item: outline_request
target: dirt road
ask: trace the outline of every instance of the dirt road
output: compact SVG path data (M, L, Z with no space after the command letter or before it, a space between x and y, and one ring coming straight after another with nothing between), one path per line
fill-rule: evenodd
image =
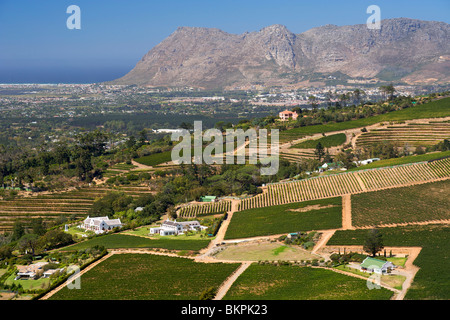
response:
M342 229L344 230L353 229L352 224L352 219L351 200L351 196L352 195L348 194L342 196Z
M214 300L221 300L226 294L233 284L237 279L251 264L251 262L244 262L236 271L225 280L219 288L215 297Z

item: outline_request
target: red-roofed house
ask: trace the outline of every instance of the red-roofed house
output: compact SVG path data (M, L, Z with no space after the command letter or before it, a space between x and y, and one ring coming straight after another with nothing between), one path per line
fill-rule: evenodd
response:
M296 112L288 111L290 110L286 110L284 111L279 113L279 118L280 116L281 121L295 120L298 118L298 114Z

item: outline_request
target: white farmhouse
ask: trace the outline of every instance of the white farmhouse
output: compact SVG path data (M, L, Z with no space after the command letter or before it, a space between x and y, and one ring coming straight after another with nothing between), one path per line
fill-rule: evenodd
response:
M361 271L372 272L379 274L384 274L395 268L395 266L392 262L386 261L381 260L370 257L368 257L361 263L360 267Z
M158 234L162 236L175 235L182 234L187 231L197 231L202 230L208 228L204 226L201 226L198 221L191 221L177 222L176 220L172 221L171 220L167 220L162 223L160 227L150 228L150 234Z
M361 166L369 164L373 162L378 161L381 159L379 158L372 158L368 159L359 161L353 161L357 166Z
M81 227L85 229L86 230L90 230L95 232L96 233L103 233L103 232L111 230L116 227L121 228L122 226L120 219L108 219L110 218L106 216L104 217L95 217L91 218L88 216L84 221Z

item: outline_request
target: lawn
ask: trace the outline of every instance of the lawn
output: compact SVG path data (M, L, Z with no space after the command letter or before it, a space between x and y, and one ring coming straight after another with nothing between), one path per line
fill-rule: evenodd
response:
M15 285L21 284L25 291L26 290L37 290L45 288L49 286L50 280L49 278L42 278L35 280L15 280L13 279L17 276L16 273L14 273L8 277L5 281L5 284L8 285L17 284Z
M159 248L173 250L199 250L206 247L209 243L211 239L201 240L187 240L163 239L163 238L155 240L147 238L136 236L120 234L111 234L90 239L61 249L62 250L80 250L92 247L96 245L103 246L108 249L131 248Z
M361 226L409 222L446 219L450 219L450 199L449 195L450 185L450 180L443 181L413 186L352 195L352 222L354 226Z
M394 265L404 267L407 259L407 257L387 257L386 260L392 262Z
M273 235L293 232L330 229L339 228L342 226L342 204L341 197L302 202L288 204L261 208L250 209L234 213L224 239L231 239Z
M280 132L280 141L287 141L300 138L307 135L358 128L367 126L381 122L388 121L398 121L428 118L437 118L450 116L450 98L446 98L419 105L415 105L412 107L388 113L366 118L355 120L336 123L330 123L326 124L301 127Z
M268 242L264 243L255 243L228 245L225 250L218 253L215 257L221 260L246 261L266 261L264 260L272 261L276 260L289 261L296 261L307 260L320 259L320 256L314 255L307 251L295 246L288 246L273 242Z
M151 166L155 166L164 163L172 161L171 154L172 150L164 152L158 153L157 153L142 157L135 159L136 162L144 165Z
M385 246L420 246L422 249L414 264L420 268L411 287L407 292L406 299L446 300L450 299L450 272L448 269L450 262L450 225L427 225L423 226L409 226L393 228L383 228L379 230L383 236ZM368 232L367 230L338 230L326 245L362 245Z
M368 290L365 280L340 274L327 269L305 267L264 265L252 264L236 281L232 286L224 298L227 300L388 300L392 296L392 292L383 288L375 290Z
M81 290L70 290L66 287L61 290L51 297L51 300L198 300L203 290L210 287L218 287L240 264L206 263L197 263L190 259L146 254L118 254L110 257L86 273L82 275Z
M147 226L138 228L134 230L127 230L123 232L120 233L122 234L126 234L137 235L143 237L148 237L149 239L158 240L171 240L169 239L176 240L206 240L207 235L204 231L194 232L187 234L179 235L165 236L161 236L158 234L150 235L149 233L149 229L155 227L159 227L159 225L154 225L150 226ZM209 239L210 240L214 238L213 237L207 239Z
M382 285L384 285L400 290L402 289L403 282L406 280L406 277L401 275L380 275L380 281ZM372 275L371 273L363 272L354 268L348 267L350 266L341 265L335 268L339 270L340 270L365 277L368 278Z
M346 135L343 133L339 133L341 134L336 134L328 136L323 137L318 139L308 140L302 142L292 146L291 148L311 149L316 148L316 147L319 142L321 143L323 147L328 148L336 146L340 146L346 142Z
M93 231L87 230L82 229L78 228L78 225L74 226L69 227L67 231L64 232L71 234L72 235L77 235L81 237L83 235L87 235L87 236L96 234Z

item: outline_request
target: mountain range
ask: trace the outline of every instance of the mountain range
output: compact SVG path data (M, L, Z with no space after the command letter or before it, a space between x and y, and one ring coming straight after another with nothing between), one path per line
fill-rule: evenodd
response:
M117 84L133 84L156 87L177 87L186 86L207 89L233 89L266 86L298 87L314 85L322 85L330 81L350 81L363 82L392 81L397 83L418 84L441 84L450 82L450 25L444 22L426 21L404 18L381 20L381 29L369 29L365 24L345 26L327 25L311 29L299 34L292 33L284 25L272 25L255 32L247 32L239 35L231 34L215 28L181 27L147 53L128 74L110 83Z

